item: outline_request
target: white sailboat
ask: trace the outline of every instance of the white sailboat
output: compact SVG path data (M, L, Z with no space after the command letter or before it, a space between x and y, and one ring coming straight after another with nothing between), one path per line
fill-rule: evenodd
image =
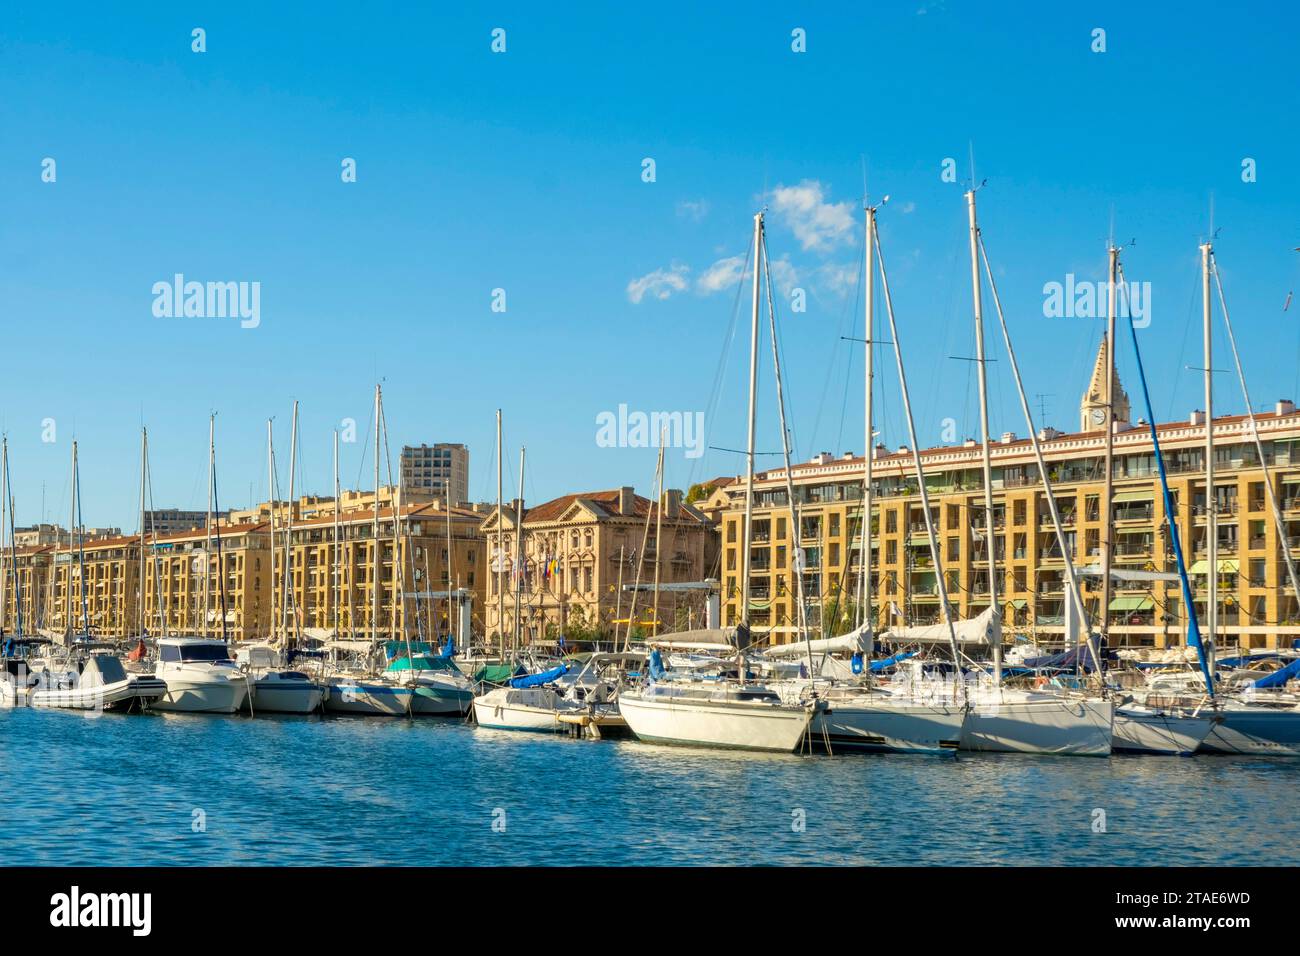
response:
M663 669L658 651L652 652L648 680L640 687L623 690L619 695L619 711L633 733L640 739L684 745L792 752L801 745L814 714L825 706L819 701L788 704L774 690L748 681L744 655L749 642L751 534L754 497L755 432L761 279L764 259L764 215L760 211L754 218L752 309L749 383L746 506L742 544L742 621L733 634L738 660L737 677L709 681L672 679L674 675Z
M992 445L988 421L988 383L985 371L983 293L979 266L983 262L1014 380L1047 499L1054 532L1065 563L1068 599L1072 601L1093 665L1100 673L1100 657L1087 623L1078 580L1035 428L1005 317L975 211L975 185L965 194L970 225L971 288L974 299L976 360L978 364L983 460L985 547L988 557L989 599L993 617L989 637L993 652L993 674L977 676L968 689L970 710L962 734L962 749L1010 753L1046 753L1067 756L1105 757L1111 752L1114 734L1114 701L1091 693L1015 691L1002 685L1001 610L998 606L996 529L993 514Z

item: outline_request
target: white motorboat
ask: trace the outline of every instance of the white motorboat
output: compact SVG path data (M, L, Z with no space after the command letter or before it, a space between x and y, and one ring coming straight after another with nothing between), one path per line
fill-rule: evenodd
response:
M1166 708L1138 700L1130 700L1118 705L1115 710L1113 748L1116 752L1185 756L1195 753L1215 727L1216 718L1212 709L1197 713L1177 708Z
M240 646L235 651L235 660L252 679L250 705L254 714L261 712L293 714L307 714L317 712L321 707L325 691L323 685L304 672L285 668L280 652L272 644L259 642Z
M153 708L161 711L232 714L238 712L244 704L251 690L251 678L236 665L225 642L218 639L186 637L162 637L157 640L159 657L153 676L162 680L167 686L167 692L153 703Z
M161 679L147 675L128 674L119 658L110 653L94 652L79 661L68 661L64 666L42 672L27 696L27 703L33 707L91 710L124 710L149 707L167 693L167 686Z

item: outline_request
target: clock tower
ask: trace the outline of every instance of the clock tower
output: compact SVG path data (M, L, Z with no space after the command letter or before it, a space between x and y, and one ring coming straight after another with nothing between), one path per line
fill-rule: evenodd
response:
M1085 432L1104 431L1109 425L1112 410L1107 408L1106 395L1108 369L1113 367L1112 360L1108 353L1107 343L1104 335L1097 354L1091 379L1080 403L1080 431ZM1121 385L1116 371L1114 375L1114 386L1115 390L1113 414L1114 421L1127 424L1130 419L1130 407L1129 400Z

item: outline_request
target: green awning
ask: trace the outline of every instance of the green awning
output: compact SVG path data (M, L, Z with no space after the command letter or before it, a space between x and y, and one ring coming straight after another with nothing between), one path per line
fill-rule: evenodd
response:
M1121 596L1113 599L1108 607L1112 611L1133 611L1148 610L1154 608L1154 599L1149 596Z
M1112 503L1145 502L1152 502L1154 499L1154 492L1150 490L1143 491L1126 491L1117 493L1112 496Z
M1217 563L1220 574L1231 573L1237 573L1239 570L1239 561L1232 559L1219 559ZM1208 574L1208 561L1204 559L1195 562L1189 570L1188 574Z
M1024 610L1028 605L1027 600L1021 599L1013 599L1007 602L1009 604L1016 610Z

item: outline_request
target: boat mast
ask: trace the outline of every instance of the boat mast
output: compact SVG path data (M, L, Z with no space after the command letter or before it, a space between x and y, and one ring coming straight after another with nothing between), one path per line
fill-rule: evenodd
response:
M869 634L873 634L875 621L872 611L872 592L871 539L873 462L874 452L873 401L874 357L874 249L872 243L875 227L876 206L868 205L865 211L865 222L864 305L864 478L860 552L858 625L867 624Z
M8 531L8 458L7 435L0 437L0 636L4 635L4 628L8 615L7 589L8 569L7 563L8 553L5 548L5 542ZM17 567L14 563L15 580L17 577Z
M380 561L379 556L380 543L379 532L379 441L381 386L376 383L374 403L374 447L373 451L374 461L374 492L372 530L373 545L372 550L371 585L371 640L378 640L379 578Z
M742 540L742 585L740 627L745 631L745 639L748 640L750 613L750 580L751 566L750 543L754 505L755 437L758 353L761 248L764 225L764 214L761 210L754 218L752 305L746 465L748 474L745 489L745 511ZM743 652L739 660L738 675L741 683L746 679ZM797 529L792 529L792 536L797 535ZM797 545L797 537L791 537Z
M1116 359L1115 344L1117 305L1117 281L1119 251L1112 242L1108 249L1108 315L1105 345L1106 356L1105 417L1106 436L1104 462L1104 478L1102 504L1102 586L1100 608L1100 629L1102 646L1108 645L1112 583L1111 576L1113 557L1113 466L1115 427L1115 399Z
M340 559L341 529L340 524L339 442L338 432L336 428L333 433L334 498L334 529L333 550L334 602L333 624L334 636L336 642L340 637L341 584Z
M1208 640L1204 648L1211 680L1215 673L1218 608L1217 515L1214 486L1213 409L1211 304L1210 291L1210 258L1212 254L1212 243L1208 241L1200 246L1201 254L1203 304L1203 344L1205 411L1205 449L1207 578L1207 622Z
M293 562L294 546L292 537L295 497L298 410L299 404L295 399L293 406L291 425L290 467L288 497L284 534L285 538L284 551L284 579L285 597L282 612L283 616L282 627L287 641L297 633L296 589L293 574ZM292 601L294 608L291 621L290 617L290 605Z
M520 464L519 495L516 506L516 520L515 598L512 658L517 657L521 646L521 605L524 571L524 549L523 538L525 450L521 445Z
M498 632L501 660L504 664L506 656L506 645L504 616L505 604L503 588L503 578L505 557L503 543L503 489L502 480L503 476L502 445L502 415L499 408L496 415L497 431L497 539L496 572L498 603Z
M990 607L993 615L990 621L995 685L1000 687L1002 678L1002 654L1001 611L999 599L991 459L991 446L987 394L987 376L982 305L982 285L980 276L978 247L979 239L975 195L976 189L974 185L966 194L968 207L972 285L975 327L976 357L980 398L980 416L982 439L982 462L985 521L985 545L988 569Z
M880 271L886 309L895 356L912 454L931 555L942 612L948 629L950 649L956 670L955 683L964 692L964 683L961 672L961 660L940 552L929 503L929 495L922 463L902 358L900 341L878 235L873 217L872 222L872 236L868 239L874 243Z
M275 522L276 499L275 474L273 447L273 419L267 418L267 453L268 475L269 519L271 598L270 616L270 639L273 644L277 634L277 590L275 580L276 533Z
M141 435L140 508L139 586L138 603L138 614L139 636L143 637L146 632L146 546L145 541L146 507L147 445L147 429L142 426Z
M82 612L82 626L84 634L89 635L88 599L86 589L86 581L83 526L84 518L81 507L80 496L79 467L77 451L77 443L74 439L73 446L73 491L74 505L77 524L78 569L79 577L79 593Z
M456 613L458 609L457 598L453 597L454 565L451 489L451 479L449 475L445 487L447 552L448 626L449 636L455 632L457 618ZM431 638L436 641L436 630L431 633ZM430 613L432 613L432 601L429 602Z
M70 645L73 632L72 579L72 560L73 536L75 534L76 520L77 474L77 443L74 438L72 445L70 502L69 539L67 585L65 593L65 636Z
M17 563L14 501L8 463L7 444L7 435L4 439L4 483L6 487L5 502L8 506L9 564L13 571L14 580L15 636L22 637L24 632L23 619L23 603L22 582ZM36 603L36 589L33 582L33 603Z
M213 476L215 471L214 464L215 453L214 448L214 435L215 415L210 413L208 479L207 510L205 528L205 551L204 555L205 569L203 591L203 627L201 632L204 637L210 636L211 622L210 598L212 567Z
M664 498L664 438L666 429L661 428L657 466L658 488L658 502L656 506L655 557L653 602L652 615L652 636L657 637L659 629L659 596L661 576L661 539Z

